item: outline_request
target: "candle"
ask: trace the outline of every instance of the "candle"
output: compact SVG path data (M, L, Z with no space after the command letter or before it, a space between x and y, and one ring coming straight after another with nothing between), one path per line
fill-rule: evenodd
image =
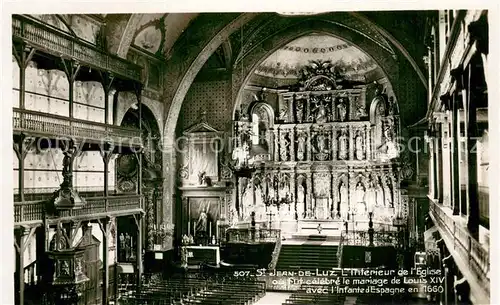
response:
M193 236L196 236L196 226L194 220L193 223Z
M190 221L188 221L188 234L189 236L191 232L190 231Z
M211 235L212 231L212 224L213 223L209 222L209 237L211 237L212 233Z

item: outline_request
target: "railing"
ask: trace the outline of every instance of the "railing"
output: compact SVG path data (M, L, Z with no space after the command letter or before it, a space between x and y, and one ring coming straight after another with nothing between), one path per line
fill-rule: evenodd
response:
M275 247L272 253L272 257L271 261L268 266L269 271L270 270L274 270L276 267L281 249L282 244L281 241L281 237L277 238L275 246Z
M468 263L470 268L476 275L478 279L483 281L487 285L483 285L489 290L489 274L490 264L489 249L482 245L470 235L464 223L457 219L453 219L453 217L460 217L451 215L444 210L443 207L436 203L431 202L429 209L430 209L430 214L435 221L435 223L443 237L448 241L452 243L452 248L461 258L464 262ZM450 245L446 245L450 248Z
M89 121L87 121L50 114L15 108L13 110L13 131L29 132L51 136L56 135L59 137L63 137L83 139L92 139L102 141L106 140L115 143L127 144L127 146L140 146L142 142L140 131L135 129Z
M369 246L370 244L369 235L367 231L351 231L345 232L344 230L341 234L341 240L340 242L342 246L348 245ZM380 232L375 231L373 234L373 246L396 246L398 243L398 232L394 231Z
M58 216L47 215L48 219L55 217L83 217L101 213L110 213L137 209L141 209L140 200L140 195L129 195L125 196L113 196L107 197L107 208L106 205L106 197L99 197L87 198L85 206L79 209L71 210L61 210ZM16 224L21 223L37 221L42 221L46 211L47 201L31 201L33 202L14 203L14 221Z
M231 243L250 243L271 242L275 242L280 238L281 234L279 229L262 229L240 228L228 228L226 231L226 242Z
M47 26L35 20L22 16L14 15L12 21L12 34L14 38L18 38L32 45L56 56L62 56L74 59L84 64L87 64L95 68L107 70L124 77L130 79L141 82L141 67L116 56L107 53L90 44L68 34L53 28Z

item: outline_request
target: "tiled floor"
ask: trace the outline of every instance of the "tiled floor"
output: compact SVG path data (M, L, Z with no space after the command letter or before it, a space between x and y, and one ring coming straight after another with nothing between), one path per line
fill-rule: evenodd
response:
M262 298L256 303L253 305L280 305L285 302L288 297L290 297L291 293L271 292L266 292L266 295Z

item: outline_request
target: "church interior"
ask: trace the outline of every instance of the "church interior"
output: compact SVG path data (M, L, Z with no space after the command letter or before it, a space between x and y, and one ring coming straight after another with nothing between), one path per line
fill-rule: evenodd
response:
M488 85L488 10L437 10L433 11L406 11L303 13L190 13L12 15L12 96L15 282L15 304L490 304Z

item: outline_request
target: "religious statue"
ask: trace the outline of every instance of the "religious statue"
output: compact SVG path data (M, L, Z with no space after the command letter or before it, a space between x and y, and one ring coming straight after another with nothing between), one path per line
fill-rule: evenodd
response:
M196 225L196 232L200 234L201 235L206 235L208 230L208 213L210 206L210 201L206 202L205 210L201 204L200 207L200 212Z
M296 111L297 120L300 124L301 123L303 122L304 112L304 106L301 100L297 102Z
M338 116L340 121L343 122L346 120L347 110L345 103L343 98L340 98L337 106L337 110Z
M389 115L393 115L396 114L396 109L395 100L393 96L392 95L389 99L388 112Z
M302 184L298 184L297 189L297 200L298 212L302 213L301 217L303 218L306 215L303 215L304 211L305 197L305 192L304 187Z
M207 176L205 171L203 171L198 174L199 181L199 185L202 186L211 186L211 181L210 177Z
M324 134L323 133L319 133L321 134L318 134L316 139L317 141L317 148L319 153L325 153L326 151L326 138Z
M363 215L366 213L365 194L365 189L361 182L358 182L356 188L355 192L356 204L356 213L359 215Z
M363 160L365 156L364 152L364 140L362 134L362 133L359 129L356 134L355 142L356 154L356 159L359 160Z
M365 107L364 102L358 102L359 98L357 96L355 99L358 105L357 112L357 116L360 118L366 117L368 115Z
M64 180L63 181L64 186L71 187L73 181L72 180L72 166L75 149L74 147L69 147L68 150L64 151L62 175Z
M378 207L381 207L385 205L384 194L383 188L382 187L379 181L377 181L375 185L376 199L376 204L374 204Z
M366 190L365 197L365 201L368 211L373 211L376 203L376 195L373 183L373 181L370 181Z
M63 276L69 276L70 274L69 262L66 260L62 260L61 263L60 275Z
M316 106L315 111L315 119L316 123L325 123L327 120L327 110L322 100L321 102L320 100L319 105ZM315 100L317 99L315 98L314 98Z
M387 155L391 158L397 157L398 152L397 149L396 144L394 140L394 122L392 118L388 118L387 122L384 125L384 134L386 150Z
M343 160L347 160L348 158L348 140L347 131L344 127L341 132L341 136L339 138L339 159Z
M280 110L278 119L284 121L288 120L287 119L288 113L288 107L286 107L286 105Z
M340 181L339 194L340 212L342 219L347 219L349 199L348 198L348 189L344 182Z
M388 183L384 183L383 190L384 190L385 198L385 206L388 207L392 208L393 206L393 198L391 189Z
M280 138L280 156L282 161L288 161L288 150L289 142L285 135L284 137L283 134Z
M305 133L299 133L297 141L297 157L298 161L302 161L305 159L306 145L306 137Z

